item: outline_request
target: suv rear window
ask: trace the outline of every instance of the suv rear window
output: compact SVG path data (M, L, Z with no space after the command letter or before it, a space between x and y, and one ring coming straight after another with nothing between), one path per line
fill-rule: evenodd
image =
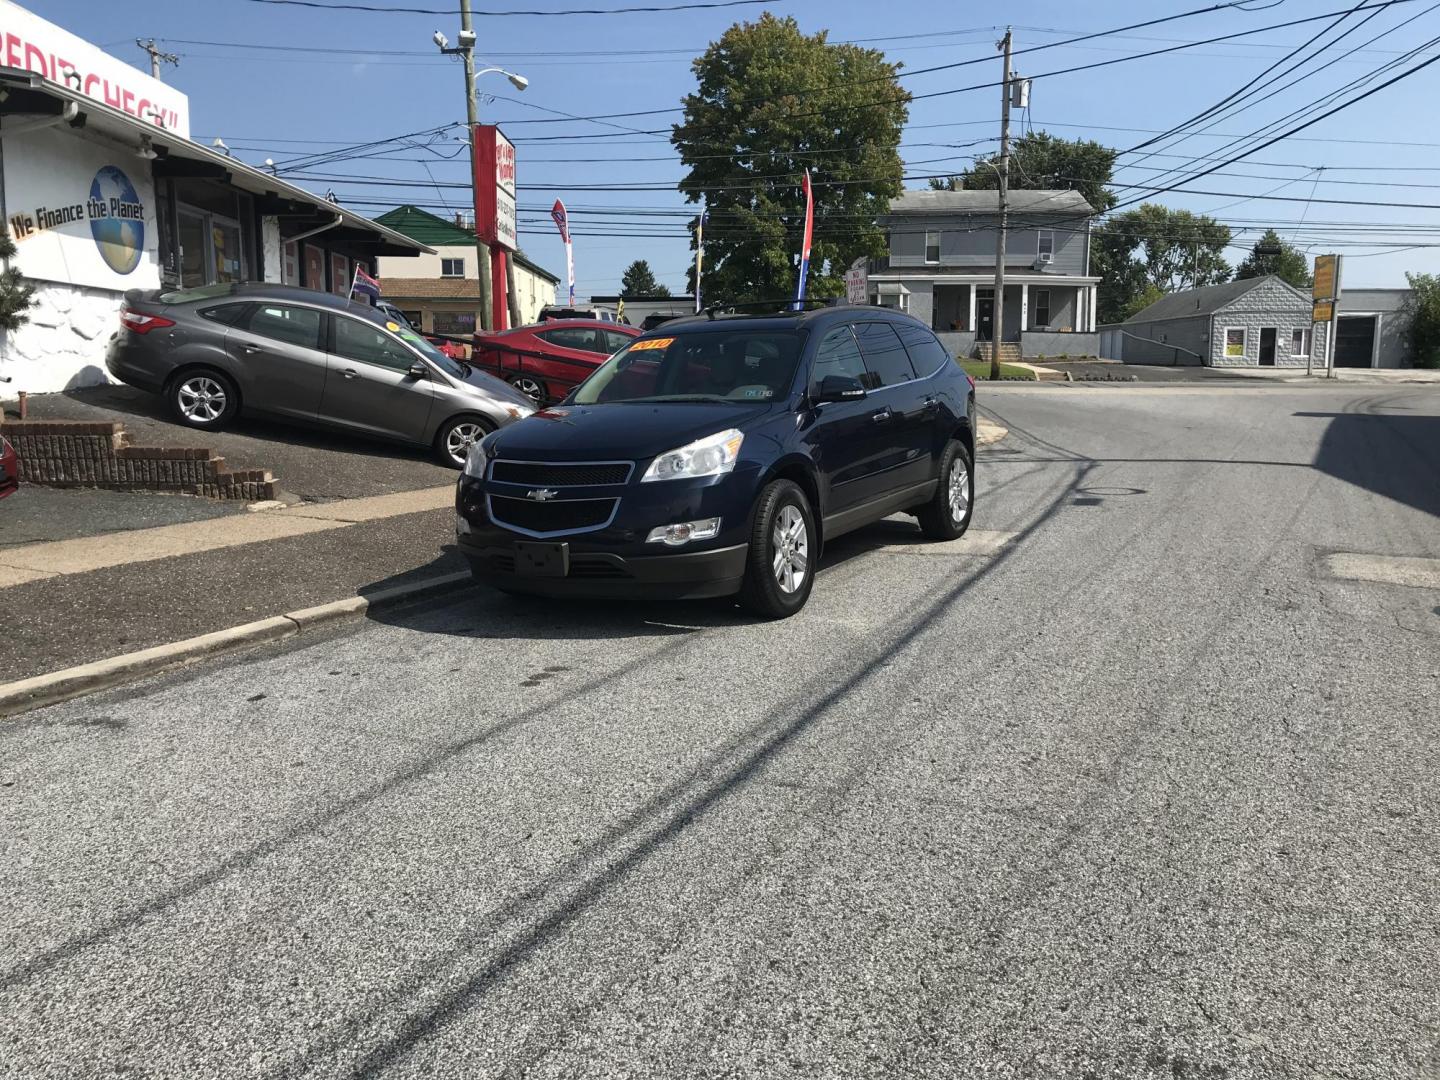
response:
M873 377L876 387L890 386L913 380L915 374L904 346L892 326L888 322L873 321L854 324L856 335L866 366Z
M903 324L895 327L909 354L916 376L922 378L932 375L954 359L949 352L931 331L918 324Z

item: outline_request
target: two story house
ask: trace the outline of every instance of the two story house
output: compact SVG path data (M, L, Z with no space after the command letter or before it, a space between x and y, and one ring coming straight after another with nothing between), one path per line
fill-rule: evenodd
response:
M957 355L971 355L978 343L993 339L996 230L998 226L998 192L993 190L907 191L893 201L881 223L888 233L889 256L870 265L870 302L907 311L928 324ZM1091 207L1079 193L1067 190L1017 190L1010 192L1002 337L1026 356L1095 354L1098 347L1095 318L1098 278L1089 274Z

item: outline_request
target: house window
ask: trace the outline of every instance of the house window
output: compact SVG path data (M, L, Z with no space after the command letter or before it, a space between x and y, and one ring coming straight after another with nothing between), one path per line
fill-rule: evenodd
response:
M878 294L878 306L890 308L908 313L909 307L908 301L909 297L908 291L903 286L895 285L881 285Z
M1243 358L1247 355L1246 328L1226 328L1225 335L1224 356L1228 358Z
M1053 261L1054 247L1054 230L1040 230L1037 234L1037 258L1039 262L1047 263Z
M466 261L462 258L442 258L441 263L441 277L465 277L464 263Z
M1035 294L1035 306L1033 324L1037 327L1046 327L1050 324L1051 310L1051 294L1049 289L1036 289Z
M925 234L925 263L934 264L940 262L940 232L927 230Z
M1292 329L1292 339L1291 354L1295 356L1309 356L1311 349L1311 329Z

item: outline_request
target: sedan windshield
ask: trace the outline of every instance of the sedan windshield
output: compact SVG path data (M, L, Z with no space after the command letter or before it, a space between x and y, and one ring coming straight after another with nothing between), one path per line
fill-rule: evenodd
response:
M730 331L699 330L638 339L608 359L575 392L575 404L670 402L730 402L762 405L787 397L792 386L805 336L794 330L738 330Z

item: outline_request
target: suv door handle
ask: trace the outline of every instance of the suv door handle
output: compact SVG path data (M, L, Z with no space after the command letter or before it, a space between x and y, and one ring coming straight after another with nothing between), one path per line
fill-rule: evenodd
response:
M938 398L934 395L927 395L923 400L924 407L928 409L933 409L938 403Z
M871 414L871 418L872 422L882 422L891 418L893 414L890 408L887 406Z
M343 371L344 378L351 379L358 377L358 372L352 368L348 368Z

